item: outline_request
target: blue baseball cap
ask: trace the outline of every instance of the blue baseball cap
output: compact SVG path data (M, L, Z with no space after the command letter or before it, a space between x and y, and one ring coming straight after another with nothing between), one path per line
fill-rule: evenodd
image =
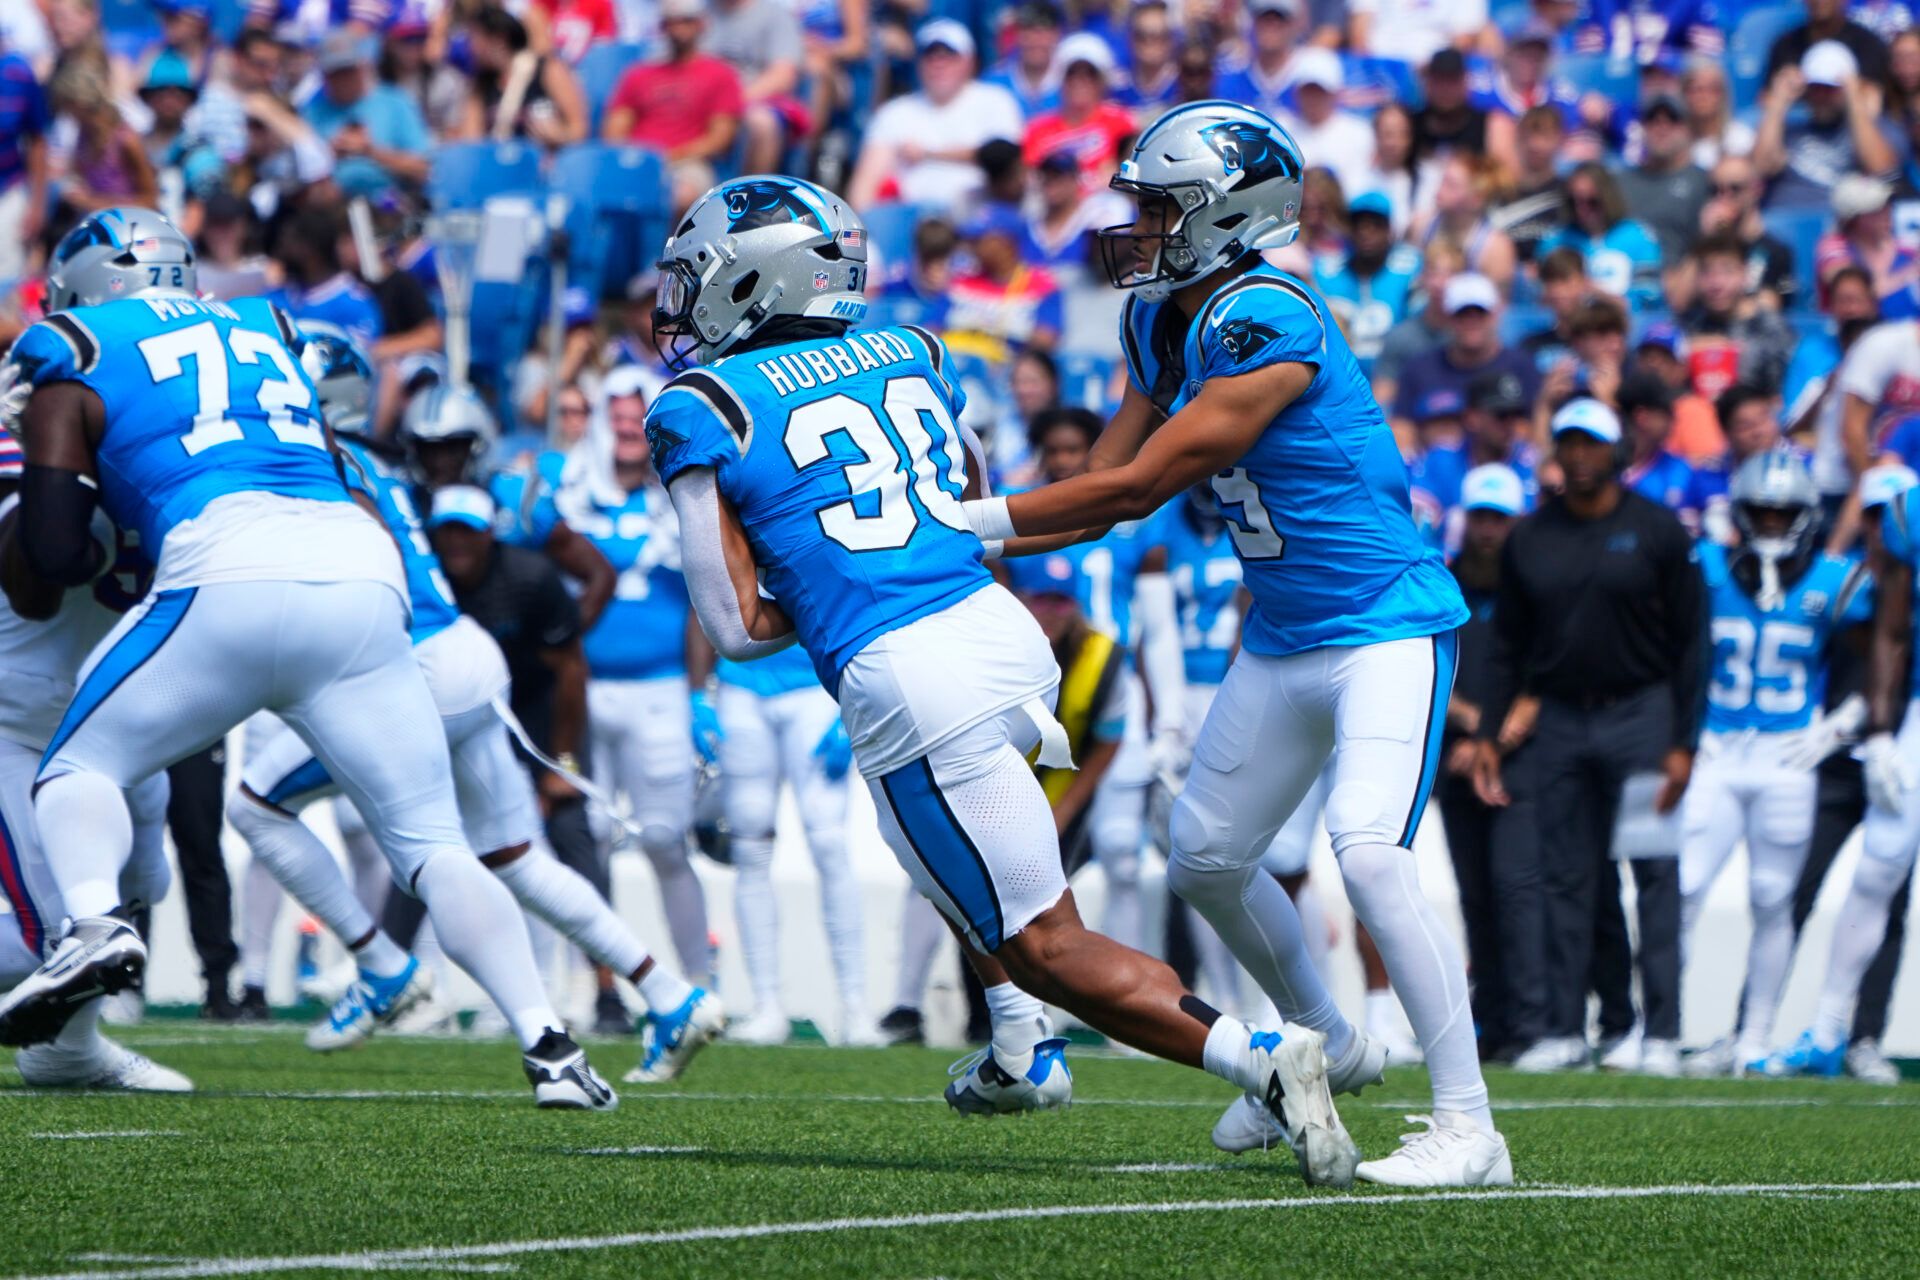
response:
M994 234L1004 235L1017 241L1026 233L1026 222L1019 210L1014 206L997 202L982 205L970 215L959 231L962 237L971 240Z
M1432 390L1417 396L1414 404L1413 417L1416 423L1423 424L1433 420L1461 415L1465 408L1465 398L1458 388L1447 387Z
M1072 598L1077 597L1077 570L1074 562L1069 556L1055 553L1046 555L1011 557L1003 561L1008 573L1010 587L1016 594L1025 595L1051 594Z
M1357 194L1348 205L1348 214L1350 218L1368 214L1391 220L1391 203L1386 193L1376 190L1369 190Z
M436 528L453 522L475 530L489 531L493 530L497 507L487 490L471 485L450 485L434 494L432 511L428 521L429 527Z
M1686 343L1685 335L1679 326L1669 321L1658 321L1647 326L1636 344L1636 348L1657 347L1678 358L1684 358Z

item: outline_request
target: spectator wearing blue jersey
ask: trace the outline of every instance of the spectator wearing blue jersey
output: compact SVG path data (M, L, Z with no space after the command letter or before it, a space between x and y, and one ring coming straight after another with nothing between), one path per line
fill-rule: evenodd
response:
M285 284L267 295L297 321L320 320L339 326L361 347L370 348L385 333L379 306L363 284L343 269L338 249L345 228L339 215L326 207L305 208L284 222L274 242L274 256L285 272Z
M1543 255L1563 245L1576 248L1586 260L1588 273L1597 288L1622 298L1635 308L1656 309L1662 302L1660 275L1662 256L1658 241L1645 224L1629 216L1627 203L1613 175L1597 161L1580 164L1565 181L1571 223L1558 232L1544 237L1537 250Z
M948 290L952 281L960 239L951 221L931 217L920 220L914 229L911 259L905 262L882 263L882 277L876 300L877 308L889 323L919 325L937 331L945 328L949 303Z
M1388 332L1376 359L1372 378L1375 397L1383 406L1390 406L1396 398L1398 383L1409 365L1443 343L1446 337L1442 299L1449 280L1464 271L1464 257L1459 245L1442 237L1424 247L1421 269L1411 301L1413 313Z
M1604 53L1618 61L1647 65L1663 54L1696 54L1714 58L1724 54L1728 38L1720 0L1588 0L1582 21L1574 31L1575 49L1583 53Z
M1179 100L1178 58L1179 46L1166 0L1137 0L1129 12L1123 59L1125 78L1113 93L1114 101L1134 112L1142 128Z
M1338 320L1364 372L1369 374L1388 331L1408 315L1412 287L1419 274L1419 252L1408 245L1394 243L1389 198L1379 191L1364 191L1348 204L1348 247L1343 254L1317 256L1313 264L1314 281Z
M1252 17L1248 60L1244 68L1224 74L1217 88L1218 96L1252 105L1271 115L1284 114L1290 103L1296 51L1305 17L1305 0L1252 0L1248 7ZM1309 156L1310 162L1325 163L1323 157Z
M46 134L52 124L52 115L45 92L26 58L0 48L0 282L11 282L26 272L28 248L39 236L47 206L48 178Z
M1124 198L1110 191L1084 192L1079 161L1072 153L1058 150L1041 159L1031 175L1036 199L1027 215L1021 254L1027 264L1044 267L1063 288L1070 288L1084 278L1090 264L1096 230L1123 221L1130 210Z
M1467 389L1476 376L1488 371L1513 373L1530 399L1539 388L1539 376L1531 358L1523 351L1502 345L1499 328L1500 298L1491 280L1476 274L1462 274L1449 280L1442 301L1447 336L1443 344L1408 362L1399 377L1391 412L1396 431L1404 440L1410 436L1415 407L1435 391L1451 392L1457 404L1464 405Z
M1571 133L1594 117L1594 124L1604 124L1609 110L1604 102L1594 102L1585 110L1581 97L1567 83L1551 76L1553 27L1538 18L1528 20L1511 38L1499 63L1469 72L1469 104L1478 110L1519 123L1528 112L1545 107L1559 118L1565 132ZM1516 141L1514 131L1503 127L1489 137L1489 148L1503 148ZM1510 169L1519 166L1517 149L1490 152Z
M1013 10L1010 22L1013 36L1011 53L981 76L983 82L1002 86L1010 92L1027 120L1058 108L1060 85L1053 57L1062 35L1063 18L1059 7L1050 0L1027 0Z
M1664 382L1650 372L1634 370L1622 378L1616 402L1629 448L1629 460L1621 476L1623 485L1678 514L1685 507L1692 485L1692 469L1667 447L1673 427L1673 394Z
M401 90L373 79L370 64L370 38L352 29L336 29L323 41L315 62L322 76L322 88L306 104L303 115L340 158L335 177L342 189L350 195L373 196L398 184L424 184L430 167L431 136L415 102Z

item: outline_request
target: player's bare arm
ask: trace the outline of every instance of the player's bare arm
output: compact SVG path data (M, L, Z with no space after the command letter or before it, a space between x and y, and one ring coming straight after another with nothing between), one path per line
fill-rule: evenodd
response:
M1277 413L1306 390L1317 370L1311 365L1289 361L1235 377L1210 379L1196 398L1150 435L1132 461L1010 497L966 504L976 531L984 538L1065 533L1096 525L1144 518L1187 487L1232 464L1251 449Z
M99 497L94 451L104 423L104 409L98 394L78 383L61 382L36 389L22 416L22 446L25 458L17 541L29 567L38 576L64 587L81 585L98 574L105 552L92 537L91 522Z
M614 595L618 576L604 554L587 539L563 521L555 525L548 539L545 550L550 559L564 572L581 585L578 600L582 630L591 630Z

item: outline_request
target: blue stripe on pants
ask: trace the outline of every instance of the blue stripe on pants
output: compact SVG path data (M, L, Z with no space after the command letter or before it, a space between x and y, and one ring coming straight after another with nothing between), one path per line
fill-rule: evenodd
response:
M64 745L106 699L156 654L180 624L197 593L197 587L159 593L144 617L125 633L95 667L78 690L42 758L40 768L43 773Z
M316 758L310 757L274 784L263 798L271 805L290 812L313 798L313 794L331 786L333 781L325 766Z
M1413 802L1397 845L1410 848L1437 776L1446 721L1446 712L1457 665L1457 631L1449 630L1432 637L1434 676L1425 732L1420 772Z
M941 793L928 762L923 758L882 777L880 782L900 826L919 861L949 900L964 914L968 926L982 947L989 952L997 950L1003 941L1004 923L1001 907L985 860Z

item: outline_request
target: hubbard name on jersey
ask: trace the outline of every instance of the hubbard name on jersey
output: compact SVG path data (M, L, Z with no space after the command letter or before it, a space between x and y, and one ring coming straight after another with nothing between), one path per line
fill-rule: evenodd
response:
M1824 704L1828 664L1825 652L1834 633L1871 617L1872 595L1864 566L1855 558L1819 554L1773 609L1762 609L1751 586L1737 580L1726 547L1702 542L1697 554L1710 599L1713 654L1705 729L1716 734L1749 731L1780 733L1804 729Z
M1120 331L1130 380L1169 417L1198 395L1208 378L1240 376L1281 363L1303 363L1316 371L1305 391L1280 411L1241 462L1210 479L1254 600L1243 642L1252 653L1281 656L1329 645L1358 645L1433 635L1459 626L1469 615L1438 553L1425 545L1411 517L1406 468L1367 381L1340 331L1308 288L1293 277L1263 264L1215 293L1182 332L1180 312L1171 304L1129 297Z
M863 330L738 353L678 376L655 398L646 422L656 468L667 485L688 468L713 467L718 489L741 515L766 590L789 615L823 685L837 695L842 667L876 637L956 604L992 582L960 504L966 486L965 448L957 426L966 396L946 377L947 354L938 339L916 327Z

